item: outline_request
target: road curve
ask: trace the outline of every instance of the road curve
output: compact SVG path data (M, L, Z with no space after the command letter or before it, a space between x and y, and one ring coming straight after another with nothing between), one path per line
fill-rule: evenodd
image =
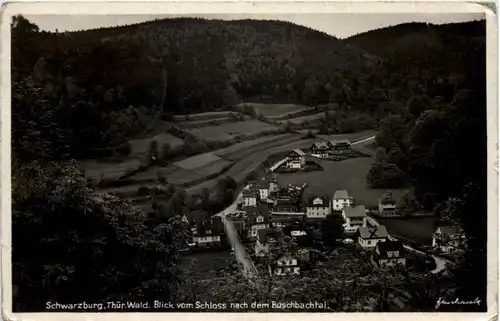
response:
M434 259L436 266L436 268L429 273L436 274L442 271L446 268L446 263L448 263L452 261L436 256L437 255L428 254L420 250L416 249L409 245L403 242L403 247L410 252L412 252L419 255L429 255ZM367 219L370 224L374 226L379 226L380 224L373 218L367 215ZM393 241L397 241L398 239L390 235L388 235L389 240Z

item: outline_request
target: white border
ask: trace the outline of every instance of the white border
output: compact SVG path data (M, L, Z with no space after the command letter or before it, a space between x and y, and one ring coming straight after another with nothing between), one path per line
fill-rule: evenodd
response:
M498 47L496 15L489 6L472 3L452 1L406 2L402 1L386 2L364 1L340 2L320 1L298 2L280 1L268 2L260 1L248 2L210 1L215 3L189 1L177 2L123 2L115 1L101 2L97 1L77 2L30 2L21 0L16 3L10 3L2 6L1 36L1 85L0 89L1 101L1 147L0 160L2 180L0 185L2 221L1 248L2 269L1 274L3 315L10 320L48 320L53 321L70 319L75 320L121 320L125 317L129 320L157 320L173 317L185 320L211 319L219 321L239 319L243 321L258 318L289 320L301 320L307 317L308 320L321 320L329 317L341 320L375 318L380 320L398 318L409 320L434 320L440 318L451 320L487 320L497 315L498 285L497 275L498 239L498 177L495 168L498 157L498 64ZM10 27L11 17L16 14L79 14L96 15L111 14L115 15L134 14L225 14L244 14L341 13L349 14L362 13L382 13L386 14L419 13L425 14L434 13L484 13L486 17L487 33L487 83L488 177L488 287L487 298L489 305L487 313L419 313L275 313L271 314L251 313L169 313L34 313L12 313L11 256L10 160Z

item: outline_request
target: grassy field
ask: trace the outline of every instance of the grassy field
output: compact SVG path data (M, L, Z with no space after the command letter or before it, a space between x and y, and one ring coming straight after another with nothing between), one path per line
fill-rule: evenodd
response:
M149 147L151 141L156 140L160 149L163 144L168 143L172 148L179 146L183 144L183 140L168 133L163 133L147 138L134 140L130 140L131 148L132 150L131 155L144 155L148 151Z
M201 139L208 141L224 141L231 140L239 136L246 135L251 135L279 130L280 127L272 125L252 119L238 122L230 122L217 125L212 125L189 130L192 134Z
M274 141L288 137L293 137L293 134L278 134L280 135L269 136L263 137L234 144L228 147L214 151L213 153L220 157L224 157L233 153L260 145L270 143L268 142Z
M312 121L321 119L325 116L323 112L320 112L318 113L295 118L291 118L286 120L282 120L278 121L280 124L284 124L288 122L288 121L292 123L293 124L298 124L302 123L306 121Z
M304 197L315 195L325 195L332 197L336 190L340 189L344 189L348 191L350 195L354 197L357 203L367 206L377 206L379 198L381 198L387 190L378 190L369 188L366 183L366 176L373 161L372 158L364 157L362 158L355 158L337 162L318 160L318 162L324 169L324 171L310 172L302 172L286 174L278 174L277 179L282 184L296 184L307 183L308 186L304 193ZM397 199L407 191L402 189L400 190L392 190L393 196Z
M94 179L98 179L102 176L106 178L116 179L123 175L127 170L132 169L138 168L142 163L140 159L134 158L130 158L117 162L105 162L97 160L84 160L79 162L80 165L85 172L86 177Z
M216 161L221 160L221 158L214 154L209 152L210 153L205 153L198 155L193 156L183 160L174 163L174 165L187 170L193 169L197 168L202 167L208 164Z
M297 148L309 148L316 139L301 139L301 135L293 135L289 137L285 137L278 141L271 141L265 144L259 144L252 147L234 151L233 153L222 156L225 159L230 159L236 162L229 170L218 177L195 186L189 188L187 191L191 193L197 192L203 188L212 188L218 179L225 176L231 176L238 182L243 180L249 173L257 168L261 162L271 155L291 150ZM301 174L305 176L314 175L316 181L315 185L322 185L318 188L323 190L322 183L325 179L324 172L320 172L288 174L282 177L295 177L295 175ZM336 136L337 139L346 138L351 139L353 142L358 140L372 136L370 132L361 132L363 133L344 134ZM366 170L367 172L371 164L370 159L364 157ZM331 166L338 163L324 161L328 163L327 166ZM382 195L385 191L378 191L377 195ZM343 173L336 173L341 177ZM364 174L362 178L364 184ZM357 185L361 185L360 181Z
M274 104L252 103L243 103L235 106L235 107L241 109L245 106L251 106L255 109L257 113L271 119L274 117L280 117L292 113L302 111L308 108L308 107L300 105L290 104Z
M185 120L192 121L211 120L219 118L225 118L232 112L230 111L221 111L217 112L210 112L193 114L189 114L186 120L186 115L175 115L173 116L173 120L178 121L187 121Z
M390 234L397 238L406 239L416 242L423 245L428 245L432 244L432 235L435 231L437 227L436 222L436 218L416 218L394 219L386 219L385 223L389 233ZM384 224L384 219L376 219L382 224Z

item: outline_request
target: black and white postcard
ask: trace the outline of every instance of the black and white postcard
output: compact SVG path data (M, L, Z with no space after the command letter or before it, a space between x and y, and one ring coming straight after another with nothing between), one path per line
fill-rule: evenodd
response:
M485 321L497 314L498 184L496 165L498 133L496 16L494 6L460 3L248 3L76 3L11 3L4 6L2 16L2 154L2 307L5 320L105 319L210 318L205 312L219 312L216 319L252 318L351 318L362 312L365 317L402 318L394 312L405 312L404 318L430 319L447 317Z

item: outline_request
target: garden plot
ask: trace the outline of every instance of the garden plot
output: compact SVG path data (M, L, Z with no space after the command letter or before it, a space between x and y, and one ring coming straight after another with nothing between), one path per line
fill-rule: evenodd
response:
M286 137L292 137L292 134L283 134L279 135L259 138L257 139L242 142L234 144L228 147L214 151L217 156L225 158L225 156L249 148L260 145L265 144L271 141L274 141L282 139Z

